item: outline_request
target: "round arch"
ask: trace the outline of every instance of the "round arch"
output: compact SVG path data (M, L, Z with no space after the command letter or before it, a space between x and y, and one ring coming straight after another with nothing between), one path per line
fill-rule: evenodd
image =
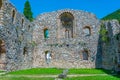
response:
M63 37L66 38L73 38L73 29L74 17L72 13L68 12L64 12L59 16L61 28L63 33Z

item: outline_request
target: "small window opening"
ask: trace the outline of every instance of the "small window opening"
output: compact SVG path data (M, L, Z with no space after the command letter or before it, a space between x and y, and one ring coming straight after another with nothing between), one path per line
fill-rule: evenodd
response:
M49 38L49 30L48 29L44 29L44 37L45 39Z
M84 27L83 31L85 35L86 36L90 36L91 34L91 28L89 26L85 26L87 27Z
M50 64L52 56L50 51L46 51L45 54L45 59L47 64Z
M83 60L88 60L89 55L88 54L88 50L84 50L83 53Z
M12 22L14 22L15 16L16 12L15 14L15 10L13 10L12 13Z

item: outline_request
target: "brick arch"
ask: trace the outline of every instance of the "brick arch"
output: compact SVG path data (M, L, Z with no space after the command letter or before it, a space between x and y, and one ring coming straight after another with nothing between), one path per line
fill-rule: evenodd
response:
M57 16L56 15L57 19L60 19L60 15L64 13L69 13L73 15L75 19L75 16L74 11L73 11L70 9L66 9L58 11Z
M2 6L2 0L0 0L0 10Z

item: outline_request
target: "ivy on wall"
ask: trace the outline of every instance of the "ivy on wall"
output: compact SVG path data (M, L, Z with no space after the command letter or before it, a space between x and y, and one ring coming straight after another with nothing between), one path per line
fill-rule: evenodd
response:
M109 42L108 31L105 27L105 25L103 23L101 26L100 32L99 32L101 36L101 40L104 42Z

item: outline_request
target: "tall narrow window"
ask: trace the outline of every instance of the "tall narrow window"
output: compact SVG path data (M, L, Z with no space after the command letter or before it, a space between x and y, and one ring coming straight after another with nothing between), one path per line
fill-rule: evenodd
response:
M24 19L22 19L22 28L24 25Z
M45 51L45 59L47 64L49 64L51 61L52 56L50 51Z
M84 35L86 36L90 36L91 34L91 28L89 26L85 26L83 29Z
M28 27L28 31L30 31L31 26L29 24Z
M83 60L88 60L89 54L88 56L88 51L86 50L84 50L82 54L83 56Z
M69 31L67 29L65 32L65 38L69 38L70 36Z
M0 10L2 6L2 0L0 0Z
M15 16L16 12L15 14L15 10L13 10L12 13L12 22L14 22Z
M27 47L24 47L23 50L23 55L26 55L27 53Z
M49 30L48 29L44 29L44 37L45 39L49 38Z

